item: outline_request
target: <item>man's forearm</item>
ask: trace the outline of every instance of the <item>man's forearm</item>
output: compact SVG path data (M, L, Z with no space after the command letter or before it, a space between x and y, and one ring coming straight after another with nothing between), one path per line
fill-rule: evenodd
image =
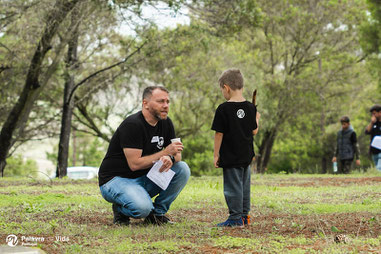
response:
M127 153L126 149L124 150L126 158L131 158L127 160L129 166L132 171L143 170L141 169L146 169L152 166L155 161L159 160L162 156L169 155L169 153L164 149L154 154L144 156L138 157L139 156L134 157L137 159L132 159L132 156L129 156Z
M182 160L182 156L180 152L179 152L173 157L175 158L175 162L178 162Z
M366 128L365 131L366 134L370 134L371 131L373 126L373 122L370 122Z

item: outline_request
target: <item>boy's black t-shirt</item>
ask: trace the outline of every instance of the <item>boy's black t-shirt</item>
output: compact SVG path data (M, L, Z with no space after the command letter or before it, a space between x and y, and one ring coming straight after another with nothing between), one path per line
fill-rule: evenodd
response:
M223 103L217 108L211 129L217 132L223 133L223 137L220 149L220 153L219 166L223 168L234 167L245 167L249 165L254 157L253 138L253 130L257 129L256 116L256 107L251 103L247 101L242 102L227 102Z
M99 186L101 186L116 176L128 178L136 178L147 174L150 168L134 171L130 169L123 151L124 148L131 148L142 149L142 156L150 155L158 152L170 144L170 140L175 137L174 127L172 122L169 117L165 120L159 120L155 127L147 123L141 111L140 111L126 118L117 129L110 142L108 150L99 170Z

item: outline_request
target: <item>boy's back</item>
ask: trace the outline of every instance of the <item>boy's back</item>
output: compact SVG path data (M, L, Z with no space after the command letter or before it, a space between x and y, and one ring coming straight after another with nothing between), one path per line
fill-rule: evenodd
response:
M217 108L212 126L212 130L223 133L222 144L221 142L219 166L223 168L230 167L244 167L249 165L254 157L253 140L253 130L257 129L256 114L256 107L251 103L247 101L241 102L224 102Z

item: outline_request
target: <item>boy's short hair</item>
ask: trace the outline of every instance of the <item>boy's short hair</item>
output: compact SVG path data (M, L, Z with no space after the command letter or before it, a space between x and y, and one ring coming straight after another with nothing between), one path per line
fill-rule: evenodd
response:
M381 111L381 105L379 104L375 104L375 105L371 107L369 111L372 112L374 111L379 112Z
M343 123L349 123L350 121L349 117L348 116L344 116L340 118L340 122Z
M221 88L225 85L227 85L233 90L238 90L243 88L244 83L243 76L239 69L227 69L229 70L224 71L218 80L219 84Z

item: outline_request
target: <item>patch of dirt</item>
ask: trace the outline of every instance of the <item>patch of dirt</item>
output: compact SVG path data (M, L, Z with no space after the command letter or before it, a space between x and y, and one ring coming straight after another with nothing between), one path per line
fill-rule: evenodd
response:
M251 215L251 219L252 223L249 227L245 227L245 231L238 229L226 229L233 236L242 237L246 237L249 231L250 235L256 235L261 236L276 233L284 236L295 237L301 235L307 238L312 238L318 235L321 236L331 237L337 233L331 231L332 226L336 227L342 233L353 237L364 236L373 238L377 238L381 233L381 214L375 214L363 212L361 213L340 213L313 215L296 215L272 213L268 214L255 213ZM201 209L182 209L171 212L171 218L175 221L180 221L184 218L191 218L195 221L209 223L212 228L217 223L226 220L226 211L220 211L224 209L209 209L207 213ZM221 221L216 221L219 217Z
M19 186L21 185L26 186L52 186L50 187L65 185L85 185L89 184L94 185L98 185L98 181L93 179L89 180L74 180L70 179L60 180L55 179L49 180L42 180L36 179L30 180L32 179L14 180L2 180L4 179L0 180L0 187Z

